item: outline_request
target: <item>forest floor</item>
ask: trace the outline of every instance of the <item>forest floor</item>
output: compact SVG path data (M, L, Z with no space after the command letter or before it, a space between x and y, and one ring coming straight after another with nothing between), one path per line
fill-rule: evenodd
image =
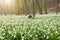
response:
M37 15L36 18L32 19L26 18L28 17L24 15L20 16L12 15L11 18L8 14L8 16L0 16L0 40L46 40L44 39L48 40L46 39L51 40L60 40L60 15L50 15L46 14L48 15Z

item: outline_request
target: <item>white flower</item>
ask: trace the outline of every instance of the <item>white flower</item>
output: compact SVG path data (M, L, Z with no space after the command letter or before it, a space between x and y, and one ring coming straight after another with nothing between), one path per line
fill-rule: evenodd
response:
M50 34L53 35L53 33Z
M11 31L9 31L7 32L11 34Z

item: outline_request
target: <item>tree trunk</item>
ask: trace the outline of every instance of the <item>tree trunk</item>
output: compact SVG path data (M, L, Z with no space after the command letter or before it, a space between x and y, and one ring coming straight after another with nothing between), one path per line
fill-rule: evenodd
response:
M44 13L47 14L47 0L44 0Z
M56 4L56 14L58 14L58 13L59 9L58 11L59 7L59 0L55 0L57 1Z
M40 0L37 0L37 4L39 11L40 14L44 14L42 12L41 4L40 6Z
M32 12L33 16L34 18L35 16L36 4L35 5L36 1L35 3L36 0L32 0L32 10L33 14Z
M20 14L19 5L19 0L14 1L17 3L15 4L16 10L16 15L19 15Z

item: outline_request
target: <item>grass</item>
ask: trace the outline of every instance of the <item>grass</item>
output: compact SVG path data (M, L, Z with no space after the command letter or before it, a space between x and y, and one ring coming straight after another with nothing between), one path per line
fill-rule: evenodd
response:
M44 16L37 18L37 17L33 19L28 19L27 17L23 16L14 16L10 17L6 16L0 16L0 40L60 40L60 16Z

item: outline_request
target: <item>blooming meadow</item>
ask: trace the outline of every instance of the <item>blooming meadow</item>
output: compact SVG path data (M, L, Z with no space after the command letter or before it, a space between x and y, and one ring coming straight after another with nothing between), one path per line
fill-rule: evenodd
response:
M60 40L60 16L54 16L42 17L36 18L38 17L34 18L30 18L18 16L8 17L6 16L2 17L1 15L0 20L0 40Z

